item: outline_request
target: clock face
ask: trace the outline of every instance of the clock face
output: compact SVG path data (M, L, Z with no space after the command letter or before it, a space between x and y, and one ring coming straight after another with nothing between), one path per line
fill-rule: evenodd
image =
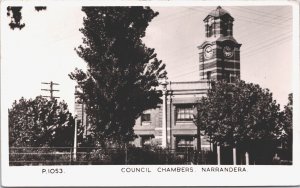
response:
M231 58L233 55L233 49L231 47L227 46L226 45L223 49L223 53L226 58Z
M207 45L204 49L204 57L207 59L211 58L213 54L213 50L211 45Z

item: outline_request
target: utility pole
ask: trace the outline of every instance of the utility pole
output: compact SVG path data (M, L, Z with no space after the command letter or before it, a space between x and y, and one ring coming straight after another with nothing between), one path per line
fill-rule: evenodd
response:
M81 104L81 117L79 119L81 122L81 126L85 127L84 130L84 135L86 138L87 134L87 126L88 126L86 113L85 112L85 105L83 101L84 100L79 100L76 102L74 103ZM82 88L79 85L75 86L75 102L78 96L76 95L78 95L77 92L81 92L81 93L85 92L83 90L83 88ZM76 105L75 108L75 113L79 113L76 110Z
M77 159L77 122L78 124L77 119L77 117L76 114L74 120L75 118L75 123L74 138L73 153L73 160L76 161Z
M163 86L162 90L163 94L163 98L162 115L162 122L163 120L162 125L162 147L164 148L168 147L167 130L167 97L168 93L167 88L168 83L166 79L160 84Z
M50 96L42 96L45 97L50 97L50 99L53 99L58 98L60 97L55 97L53 96L53 92L56 91L58 92L60 90L57 90L53 89L54 84L55 85L60 85L57 83L53 83L55 82L50 81L50 83L44 82L41 83L44 84L50 85L50 89L40 89L43 91L50 91Z

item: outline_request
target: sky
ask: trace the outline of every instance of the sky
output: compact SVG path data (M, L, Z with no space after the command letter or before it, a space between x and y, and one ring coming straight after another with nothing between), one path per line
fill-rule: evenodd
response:
M11 30L8 25L10 19L2 14L1 31L1 88L2 98L10 107L14 100L18 100L22 97L33 98L39 95L50 95L41 88L48 89L46 85L40 83L52 81L61 84L53 88L61 91L53 94L68 103L70 111L74 112L74 88L76 83L69 78L68 74L77 67L85 70L86 64L76 53L74 49L82 43L82 34L78 31L82 26L84 14L79 6L53 6L47 6L47 11L35 12L33 6L27 6L23 8L22 21L27 25L21 30ZM288 6L245 6L241 7L233 6L221 6L235 18L233 29L234 38L241 44L241 80L258 84L264 88L269 88L280 105L284 106L287 102L288 93L292 93L292 8ZM198 67L199 63L198 51L197 47L205 40L203 20L210 11L217 7L205 7L195 6L193 7L151 7L160 14L152 20L146 32L146 37L142 39L148 47L155 48L158 58L165 62L169 81L195 81L200 79Z

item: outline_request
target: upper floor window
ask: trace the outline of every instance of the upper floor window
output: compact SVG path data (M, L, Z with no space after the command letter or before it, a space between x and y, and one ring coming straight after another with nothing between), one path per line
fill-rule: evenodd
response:
M225 21L222 25L222 30L221 30L223 35L226 36L228 35L228 23L226 22Z
M151 115L150 110L146 110L146 112L145 110L141 116L141 121L143 122L147 122L151 121Z
M178 106L176 109L177 115L176 117L177 121L192 121L194 117L193 116L193 106L191 105L184 105L182 106Z
M207 79L210 80L211 78L211 71L208 71L207 74Z
M149 121L151 120L151 115L149 114L142 114L142 118L141 116L142 122Z
M209 17L208 24L207 28L208 26L207 31L208 29L207 37L211 37L214 33L215 22L213 17L211 17L210 19Z

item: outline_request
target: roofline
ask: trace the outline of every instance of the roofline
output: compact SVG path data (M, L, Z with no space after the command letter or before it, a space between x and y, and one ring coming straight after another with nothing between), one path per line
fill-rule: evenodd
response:
M203 18L204 23L209 17L219 18L223 17L227 15L231 18L232 18L232 21L234 21L234 18L228 13L225 14L221 16L216 17L211 15L207 15L205 18L204 20Z

